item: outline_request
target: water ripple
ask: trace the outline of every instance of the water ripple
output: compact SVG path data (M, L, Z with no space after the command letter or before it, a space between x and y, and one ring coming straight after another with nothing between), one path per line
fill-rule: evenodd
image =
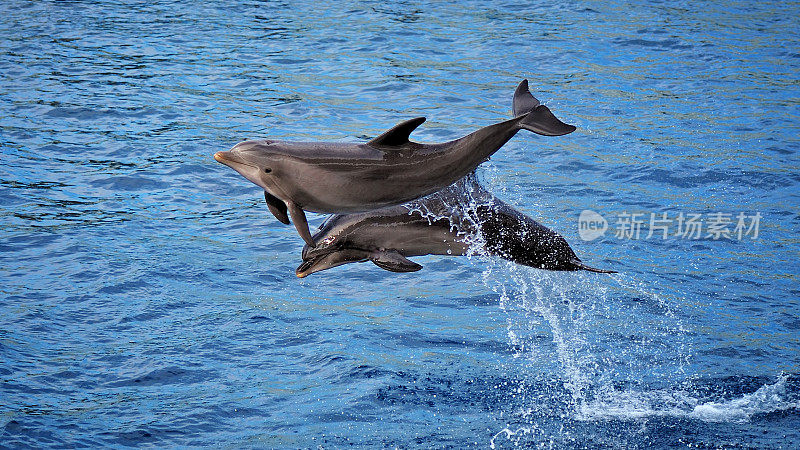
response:
M117 446L390 447L551 447L796 446L800 442L797 237L800 170L797 5L743 2L672 3L420 2L225 2L188 5L165 1L110 3L11 0L0 7L0 294L0 446ZM521 78L528 78L536 96L579 131L556 139L520 133L478 171L492 192L563 235L585 261L625 272L616 278L542 273L507 266L491 258L419 257L423 272L393 275L370 264L351 264L298 281L294 275L302 245L293 228L280 225L266 210L260 191L210 157L244 139L364 141L405 119L423 114L429 120L413 134L421 142L448 141L510 116L509 96ZM578 238L577 215L588 208L612 220L619 211L761 213L763 228L756 240L624 240L610 236L586 243ZM313 228L323 216L308 214Z

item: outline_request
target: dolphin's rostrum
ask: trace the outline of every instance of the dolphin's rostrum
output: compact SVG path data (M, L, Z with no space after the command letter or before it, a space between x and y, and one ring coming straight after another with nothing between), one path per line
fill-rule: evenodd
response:
M366 211L401 204L441 190L467 175L499 149L521 129L547 136L563 135L574 131L575 127L561 122L529 92L526 79L516 89L513 100L514 118L482 128L464 137L446 143L420 144L409 140L410 133L425 121L424 117L406 120L365 144L282 142L267 140L256 140L239 143L228 152L217 152L214 156L216 160L231 167L264 190L269 209L280 222L288 224L290 218L306 243L312 247L316 245L308 228L304 211L341 214Z

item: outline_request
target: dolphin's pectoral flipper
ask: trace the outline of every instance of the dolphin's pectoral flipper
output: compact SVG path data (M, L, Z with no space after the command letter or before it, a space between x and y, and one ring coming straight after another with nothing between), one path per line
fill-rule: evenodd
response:
M395 250L386 250L382 251L376 251L372 253L369 259L377 266L386 270L394 272L414 272L422 269L422 266L408 259Z
M427 119L424 117L418 117L400 123L367 143L370 146L374 148L391 147L396 147L408 143L410 134Z
M286 224L291 223L287 214L287 207L285 203L276 197L270 194L266 191L264 191L264 196L267 204L270 211L281 223Z
M291 217L291 220L294 224L301 238L311 247L317 247L310 232L304 211L292 201L287 202L288 211Z
M515 117L520 117L519 127L541 135L550 136L558 136L567 134L576 130L575 126L566 124L554 116L550 109L543 105L530 93L527 80L523 80L518 86L514 94L512 111Z

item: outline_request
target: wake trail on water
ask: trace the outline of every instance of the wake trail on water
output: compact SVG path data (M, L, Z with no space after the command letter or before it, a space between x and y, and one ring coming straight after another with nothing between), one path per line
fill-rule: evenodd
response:
M753 415L800 408L800 398L787 388L788 374L780 374L774 382L768 382L753 392L729 399L698 394L696 378L688 370L692 356L689 330L663 297L645 290L627 275L618 274L599 279L593 274L571 274L549 273L491 261L483 279L499 295L501 308L506 312L509 340L519 357L529 358L534 365L547 353L535 348L536 343L526 339L525 331L540 324L549 329L557 363L554 367L569 396L569 415L577 421L626 420L659 417L694 419L709 422L740 422L750 420Z
M491 437L490 448L504 441L515 446L546 448L559 448L574 442L582 423L624 422L663 418L700 421L710 423L751 421L756 415L800 409L800 397L796 389L789 388L790 376L782 373L772 382L767 382L753 392L730 397L719 392L727 388L716 379L706 386L717 393L703 395L702 382L687 372L692 354L688 331L663 298L652 293L627 305L631 298L619 294L637 285L624 275L614 275L602 280L593 279L594 274L552 273L517 266L503 261L489 260L484 273L484 283L498 294L501 308L506 316L509 343L517 358L524 358L527 364L545 377L556 377L563 389L544 389L544 395L529 390L542 388L533 382L523 386L526 406L510 415L509 424ZM554 410L552 404L564 406ZM549 339L540 338L549 333Z
M423 200L408 204L410 213L420 213L431 221L447 218L454 230L471 230L458 233L469 245L468 258L486 265L482 273L483 283L498 295L500 309L505 313L508 341L514 357L524 359L534 373L544 377L555 377L562 388L541 395L529 391L537 386L534 382L510 388L526 393L530 404L516 414L518 426L508 426L492 437L492 449L498 437L554 444L553 436L564 431L540 423L553 413L552 403L565 406L558 414L576 422L641 419L667 417L715 422L737 422L750 420L753 415L800 408L800 398L786 388L788 375L781 374L774 383L766 383L754 392L729 399L700 394L694 383L697 377L689 372L692 356L691 333L675 306L687 301L682 297L654 292L634 276L623 274L602 275L583 272L552 272L518 265L496 257L486 257L486 239L481 235L477 208L491 201L473 186L474 179L469 177L453 186L460 195L447 194L440 197L443 209L431 210Z

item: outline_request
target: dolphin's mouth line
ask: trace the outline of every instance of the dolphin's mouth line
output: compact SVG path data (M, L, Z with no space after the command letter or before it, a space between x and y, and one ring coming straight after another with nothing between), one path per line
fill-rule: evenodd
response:
M271 194L274 195L273 191L259 175L261 171L260 167L246 160L232 151L219 151L214 154L214 159L219 162L233 169L248 180L260 187ZM276 195L279 199L286 198L284 195L283 197Z
M231 163L245 166L258 169L258 166L250 164L235 156L232 152L228 151L219 151L214 154L214 159L219 162L224 164L230 166Z
M320 270L312 270L326 258L336 253L345 250L342 248L335 247L333 248L329 248L312 256L303 255L302 263L296 268L295 273L298 278L303 278ZM319 251L319 246L315 250Z
M302 264L299 268L307 265L311 265L336 252L335 250L331 251L326 251L326 252L311 256L306 256L303 260Z
M320 270L314 270L317 265L322 261L328 256L333 252L331 252L320 255L318 255L312 258L304 259L302 263L296 268L295 273L298 278L304 278L309 275Z
M295 272L298 278L303 278L310 274L308 271L312 268L316 260L312 259L313 260L306 260L301 263L297 268Z

